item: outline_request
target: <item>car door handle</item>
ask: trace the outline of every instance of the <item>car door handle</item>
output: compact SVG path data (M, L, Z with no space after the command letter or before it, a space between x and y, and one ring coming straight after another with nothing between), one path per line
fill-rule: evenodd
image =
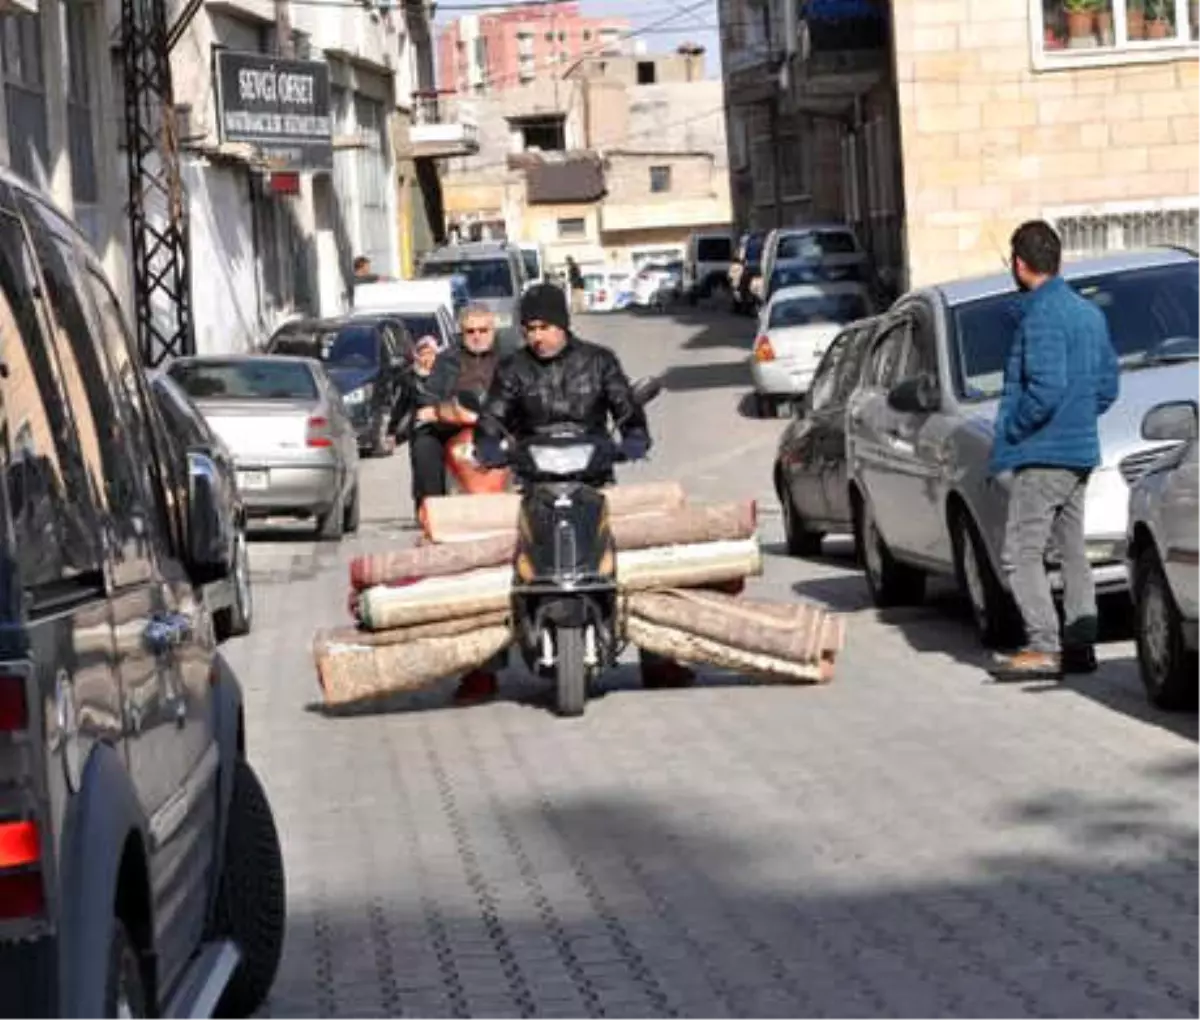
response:
M144 639L147 648L156 656L164 656L187 641L191 637L192 627L190 619L182 613L167 613L165 614L156 614L149 622L144 632Z

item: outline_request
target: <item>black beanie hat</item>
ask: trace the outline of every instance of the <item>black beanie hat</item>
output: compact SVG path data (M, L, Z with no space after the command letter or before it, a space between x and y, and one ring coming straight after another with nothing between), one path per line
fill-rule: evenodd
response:
M570 317L566 296L563 290L554 284L542 283L531 286L523 295L520 305L520 321L523 326L532 321L539 321L560 327L565 330L569 329Z

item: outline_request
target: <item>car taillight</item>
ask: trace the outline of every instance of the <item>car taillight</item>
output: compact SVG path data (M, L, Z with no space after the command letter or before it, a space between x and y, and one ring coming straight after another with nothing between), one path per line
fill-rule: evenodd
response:
M755 361L760 363L775 360L775 353L767 335L760 335L754 342L753 352Z
M0 672L0 732L16 732L25 730L28 725L28 709L26 701L25 678L20 675L7 675Z
M43 876L40 868L41 852L39 832L36 822L25 820L0 823L0 921L34 917L43 912L45 904Z
M312 416L307 423L307 446L311 448L332 448L333 442L330 432L330 424L327 418L319 416Z

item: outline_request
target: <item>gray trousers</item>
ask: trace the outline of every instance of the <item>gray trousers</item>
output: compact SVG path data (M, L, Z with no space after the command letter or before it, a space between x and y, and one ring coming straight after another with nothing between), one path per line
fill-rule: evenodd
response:
M1097 627L1097 612L1094 582L1085 547L1084 508L1089 472L1058 468L1026 467L1015 473L1009 501L1003 563L1013 596L1025 624L1028 649L1058 654L1064 642L1071 647L1095 643ZM1063 642L1044 558L1052 538L1061 555L1065 623Z

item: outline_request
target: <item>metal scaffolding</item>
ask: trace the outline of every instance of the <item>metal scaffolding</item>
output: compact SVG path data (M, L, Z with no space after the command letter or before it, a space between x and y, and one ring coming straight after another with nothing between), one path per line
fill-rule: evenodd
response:
M190 286L187 212L181 176L170 63L171 42L177 39L186 19L182 16L169 31L164 0L122 0L122 50L124 77L124 106L133 282L133 310L140 353L144 364L155 367L168 359L195 352Z

